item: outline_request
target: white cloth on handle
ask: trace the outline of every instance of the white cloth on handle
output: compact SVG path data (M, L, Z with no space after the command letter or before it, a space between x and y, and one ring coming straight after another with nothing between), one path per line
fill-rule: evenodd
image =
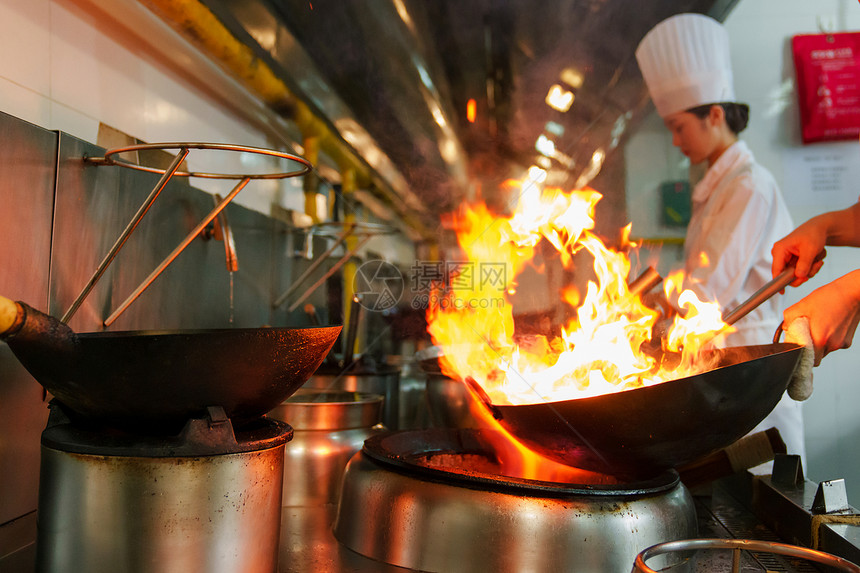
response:
M803 346L801 357L792 377L787 390L790 397L797 401L803 401L809 398L813 391L813 370L815 356L808 318L804 317L798 317L789 324L786 330L785 341L798 344Z

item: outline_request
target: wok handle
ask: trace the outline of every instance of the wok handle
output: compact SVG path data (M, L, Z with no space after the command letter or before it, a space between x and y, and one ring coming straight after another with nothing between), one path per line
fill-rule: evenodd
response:
M492 402L489 396L479 383L470 376L467 376L464 381L468 388L477 395L480 400L491 413L496 420L501 420L502 416L501 412Z
M776 330L773 338L773 342L774 344L779 343L781 336L783 332L784 320L779 323L779 324Z
M11 331L18 321L19 313L19 306L13 301L0 295L0 339L8 332Z
M628 285L628 289L631 296L643 295L651 290L662 282L662 278L653 266L649 266L645 271Z

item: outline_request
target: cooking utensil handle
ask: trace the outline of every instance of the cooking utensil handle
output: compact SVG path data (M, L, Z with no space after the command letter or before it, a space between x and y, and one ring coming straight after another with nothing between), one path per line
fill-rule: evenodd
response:
M653 266L649 266L644 272L628 285L628 289L631 296L635 296L644 294L648 292L658 285L663 279Z
M492 404L492 402L489 396L479 383L470 376L467 376L464 381L468 388L475 393L484 405L491 413L496 420L501 420L502 415L498 408Z
M20 306L12 300L0 295L0 340L5 335L12 332L16 326L20 326L21 316Z
M731 325L738 321L771 297L778 292L782 290L794 281L795 277L795 271L796 257L778 276L774 278L757 291L743 303L724 316L723 320L726 324ZM826 252L822 251L816 257L813 262L817 262L824 258Z
M775 332L773 339L773 343L779 343L781 336L783 332L784 320L779 323L779 324Z
M795 278L793 265L784 269L782 273L773 279L757 291L743 303L727 314L723 319L726 324L731 325L738 321L782 289L789 285Z

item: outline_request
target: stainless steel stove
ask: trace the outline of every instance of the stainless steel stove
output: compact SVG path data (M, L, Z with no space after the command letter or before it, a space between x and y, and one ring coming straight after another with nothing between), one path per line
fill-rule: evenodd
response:
M92 572L136 571L140 573L237 572L274 571L278 558L278 534L284 466L284 447L294 433L288 424L261 418L235 429L221 408L212 408L206 418L190 419L179 434L140 434L71 420L55 402L49 423L42 435L42 449L36 569L41 572L87 571Z
M377 556L355 540L368 535L392 546L406 540L404 532L417 523L427 524L420 505L430 503L442 508L451 500L433 496L446 495L443 488L460 488L480 494L467 500L462 510L473 516L480 512L480 497L487 495L502 507L512 499L565 504L565 494L521 490L504 485L483 483L488 467L467 471L465 481L410 469L417 462L415 456L395 457L393 464L380 463L373 441L354 457L349 469L375 478L368 480L382 491L389 487L387 471L398 475L392 483L410 479L420 486L390 497L385 503L399 529L386 536L376 524L360 517L375 503L366 496L357 502L350 499L348 480L340 504L284 508L282 515L279 572L329 571L362 573L413 570L445 570L387 563L393 553L416 556L422 552L451 552L452 538L427 529L419 541L424 548L391 547ZM682 538L752 539L788 543L809 547L816 543L819 549L860 563L860 528L857 511L840 497L838 481L818 484L802 479L793 455L778 459L772 476L754 476L747 472L717 481L680 497L689 496L694 522L691 529L684 525ZM518 517L518 527L478 548L487 556L483 566L472 563L469 570L516 571L523 568L494 561L493 554L508 552L511 545L530 544L549 556L569 551L569 541L555 533L525 526L529 522ZM743 552L739 571L819 571L810 564L770 554ZM732 571L732 554L714 551L698 555L693 570L713 572ZM591 568L577 568L575 563L564 570L593 570L593 552L608 551L604 542L579 547L583 563L591 563ZM630 571L637 551L630 549L630 555L601 567L599 571ZM587 522L602 519L598 513L579 512L574 519ZM559 570L548 560L542 565L528 568L531 572ZM629 484L602 484L595 488L636 489ZM340 523L357 516L355 530ZM662 532L663 537L678 538L678 532ZM686 515L686 503L673 518ZM620 514L631 508L622 504L616 507ZM571 489L570 485L553 484L551 488ZM397 432L388 436L403 436L409 433ZM491 482L507 479L489 476ZM449 530L457 525L449 521L446 525ZM433 438L433 434L422 433L424 438ZM370 464L373 473L364 474ZM491 484L495 493L486 492ZM542 522L541 516L531 522Z

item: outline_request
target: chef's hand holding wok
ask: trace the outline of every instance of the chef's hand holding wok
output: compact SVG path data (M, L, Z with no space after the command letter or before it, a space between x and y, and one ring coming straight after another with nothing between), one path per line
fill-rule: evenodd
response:
M800 301L784 311L784 324L789 325L799 317L808 318L814 353L814 363L817 367L824 356L835 350L850 347L860 318L860 270L855 270L817 289Z

